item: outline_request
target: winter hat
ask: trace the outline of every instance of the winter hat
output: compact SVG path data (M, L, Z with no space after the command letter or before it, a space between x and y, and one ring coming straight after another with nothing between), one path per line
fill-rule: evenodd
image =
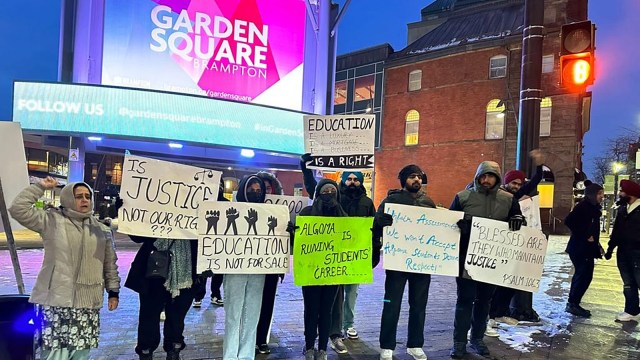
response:
M594 183L592 183L585 188L584 193L585 198L593 204L597 204L597 202L596 198L599 191L603 190L603 187L598 184Z
M628 180L625 179L620 182L620 186L621 190L629 196L634 196L632 197L640 198L640 185L634 181ZM586 194L586 189L585 192Z
M347 180L349 176L350 175L354 174L352 175L356 176L360 183L363 183L364 181L364 175L362 172L350 171L345 171L342 173L341 180L342 184L346 183Z
M523 183L525 180L525 173L519 170L511 170L506 173L504 177L504 184L507 184L514 180L518 179L522 181Z
M426 175L421 169L421 168L414 164L410 164L412 165L408 165L401 169L399 173L398 177L400 181L400 186L404 188L406 181L411 174L418 174L422 176L422 183L425 184L427 183L427 179Z

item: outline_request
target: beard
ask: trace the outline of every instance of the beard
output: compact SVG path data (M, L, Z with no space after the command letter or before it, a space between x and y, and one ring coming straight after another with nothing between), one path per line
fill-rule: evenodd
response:
M421 188L421 183L419 182L415 182L405 187L407 191L411 192L412 193L417 193Z
M359 188L354 185L350 185L346 187L347 192L350 193L355 193L358 189Z

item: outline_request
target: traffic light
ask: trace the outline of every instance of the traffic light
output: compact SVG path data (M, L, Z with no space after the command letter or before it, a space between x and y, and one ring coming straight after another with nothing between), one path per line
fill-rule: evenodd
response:
M561 29L560 76L560 84L572 92L583 92L587 86L593 84L594 80L594 76L595 26L589 21L583 21L574 23L563 25Z

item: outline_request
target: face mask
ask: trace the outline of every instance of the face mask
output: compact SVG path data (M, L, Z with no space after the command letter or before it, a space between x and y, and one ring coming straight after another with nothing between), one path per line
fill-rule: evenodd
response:
M320 194L319 197L321 201L322 201L324 205L333 205L335 202L334 194Z
M261 202L262 194L261 192L247 192L246 197L248 202L254 203L258 203Z

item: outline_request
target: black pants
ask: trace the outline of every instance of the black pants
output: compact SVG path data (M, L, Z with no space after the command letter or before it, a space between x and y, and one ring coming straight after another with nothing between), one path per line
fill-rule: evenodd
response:
M640 302L638 294L640 283L640 251L622 251L618 250L617 257L617 264L623 283L623 292L625 299L624 311L631 315L636 315L640 313Z
M510 314L510 305L513 297L516 291L515 289L497 286L494 294L492 298L489 313L489 317L493 319L500 317L507 316Z
M223 280L223 274L214 274L211 281L211 298L216 297L220 300L222 298L221 293L221 287ZM206 291L207 277L202 277L198 283L194 285L194 301L202 301L206 295Z
M518 319L523 316L533 316L534 312L533 307L533 293L528 291L516 290L514 288L514 294L511 301L510 308L510 313L511 317Z
M467 342L467 333L471 327L471 340L483 338L487 323L487 318L491 300L496 288L494 285L479 282L469 279L459 277L456 279L457 285L457 299L455 311L454 328L454 342Z
M568 302L574 305L579 305L591 282L593 277L594 267L594 258L588 258L584 256L576 256L569 254L575 270L571 283Z
M261 310L256 335L256 345L267 344L267 337L271 326L275 301L276 291L280 275L276 274L267 274L265 277L265 281L263 291Z
M330 331L330 338L334 339L342 336L343 307L344 305L344 288L342 285L338 285L338 290L334 302L332 309L332 313Z
M303 286L302 289L304 304L304 324L305 340L306 350L314 348L316 336L318 336L318 350L327 350L327 346L329 338L329 328L331 324L331 311L339 286L332 285L328 286Z
M155 351L159 345L160 341L160 314L164 308L166 318L164 325L164 333L163 350L168 351L174 349L176 344L180 344L180 350L185 347L183 332L184 330L184 320L193 300L193 289L183 289L177 297L171 298L170 294L164 287L163 282L156 280L150 280L149 288L147 292L139 294L140 301L140 305L138 325L138 339L136 349L136 353L140 354L144 350Z
M381 349L389 349L394 350L396 346L396 336L398 323L402 302L405 285L408 281L409 285L408 297L409 303L409 314L407 348L420 347L424 346L424 328L430 281L430 275L389 270L386 271L384 303L381 321L381 327L379 339Z

